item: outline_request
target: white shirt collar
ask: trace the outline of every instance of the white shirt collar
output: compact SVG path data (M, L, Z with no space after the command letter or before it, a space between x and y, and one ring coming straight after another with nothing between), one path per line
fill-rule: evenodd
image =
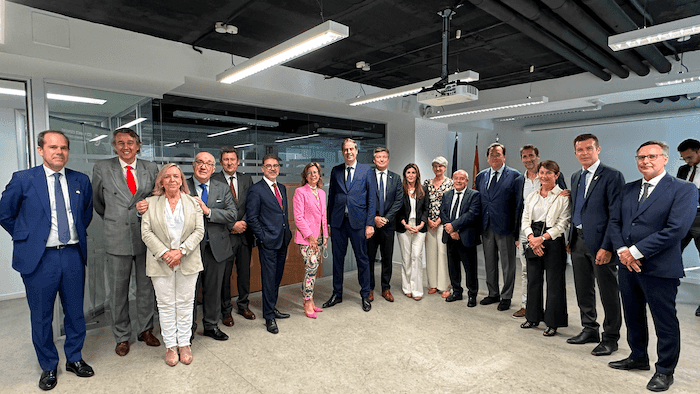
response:
M138 160L134 159L133 163L129 164L124 161L120 158L118 158L121 168L124 169L128 164L134 170L136 169L137 161Z
M356 167L357 163L357 159L352 165L349 165L345 164L346 170L348 169L346 168L352 168L353 170L354 171Z
M505 166L505 162L499 169L494 171L493 168L490 168L491 172L492 175L494 172L498 173L502 173Z
M666 174L666 173L665 169L661 174L655 177L648 181L644 180L644 178L642 178L642 186L646 181L646 183L650 183L652 187L656 187L657 185L660 181Z
M274 183L276 183L276 181L274 182L270 180L264 176L262 178L268 185L268 187L272 188Z
M47 178L53 176L53 174L58 172L51 169L44 164L42 164L44 170L47 177ZM62 168L62 169L58 171L64 178L65 176L65 167Z
M585 170L592 174L594 174L599 166L601 162L600 163L600 159L598 159L598 160L587 169L586 169L582 167L582 170Z
M207 186L207 190L209 188L211 180L211 178L205 183L201 183L194 175L193 177L194 183L196 187L200 187L199 185L203 184Z

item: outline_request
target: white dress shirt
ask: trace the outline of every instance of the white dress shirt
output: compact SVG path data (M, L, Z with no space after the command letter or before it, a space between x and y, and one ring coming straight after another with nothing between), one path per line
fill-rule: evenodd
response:
M51 229L46 244L47 247L59 246L63 244L59 241L58 232L58 228L56 208L55 189L55 179L54 174L57 173L43 164L43 168L47 177L48 194L49 196L51 212ZM64 200L70 233L70 239L67 244L77 244L79 241L73 218L70 202L70 193L66 179L64 167L58 172L61 174L60 178L60 182ZM74 193L79 193L79 191L75 189Z
M600 160L598 160L587 169L588 173L586 175L585 184L585 188L584 197L586 197L592 180L595 173L600 164ZM583 168L582 168L582 170L587 170ZM575 196L571 197L575 199Z

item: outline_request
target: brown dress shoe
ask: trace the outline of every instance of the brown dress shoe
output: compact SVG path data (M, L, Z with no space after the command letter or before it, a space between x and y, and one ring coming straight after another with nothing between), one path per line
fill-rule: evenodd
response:
M250 309L246 308L244 309L240 309L238 310L238 314L243 316L245 319L249 320L253 320L257 317L255 315Z
M370 302L373 302L374 300L374 294L373 290L370 290L369 294L367 298Z
M124 341L126 342L121 342L116 345L115 349L115 353L120 356L126 356L128 353L130 349L130 345L128 341Z
M226 326L231 327L234 325L234 321L231 315L229 315L221 321Z
M382 291L382 297L388 301L390 302L394 302L394 298L389 289L387 289Z
M153 329L148 329L150 330L145 331L138 337L138 341L142 341L144 342L149 346L157 347L160 346L160 341L153 335L152 330Z

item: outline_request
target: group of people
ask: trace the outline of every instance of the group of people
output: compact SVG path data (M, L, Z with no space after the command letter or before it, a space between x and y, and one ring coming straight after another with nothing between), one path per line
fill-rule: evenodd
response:
M190 348L196 329L197 293L201 290L203 335L221 341L229 338L217 325L233 326L230 278L236 265L238 298L237 313L250 320L256 317L249 307L251 249L257 244L261 270L263 316L267 331L278 334L277 320L291 317L275 307L289 245L293 239L303 256L306 271L300 286L305 315L314 320L321 311L313 297L316 275L329 236L332 240L333 294L322 306L327 309L343 301L344 262L349 241L355 253L362 309L368 313L374 300L376 256L379 251L381 296L391 303L392 260L395 235L402 253L401 288L404 295L417 301L424 297L422 256L425 248L428 294L439 294L448 302L463 300L462 268L466 275L467 308L478 305L477 246L482 243L488 292L481 305L497 304L497 311L509 310L514 293L516 249L522 265L522 305L512 316L526 319L521 328L533 328L545 322L544 336L555 336L558 328L568 326L565 280L567 250L571 255L582 332L566 341L572 344L598 343L591 353L599 357L617 352L624 309L631 355L608 366L622 370L649 369L646 306L650 307L659 342L656 371L646 388L660 392L671 386L680 351L680 332L674 303L683 270L681 251L693 239L700 245L700 176L695 177L700 158L700 141L686 140L677 148L685 162L676 179L665 172L670 148L660 140L641 144L635 156L642 179L626 184L621 172L599 162L600 145L596 136L584 133L574 139L574 153L583 168L572 175L569 191L556 161L539 161L539 149L529 144L519 150L525 173L505 165L506 147L498 142L490 145L485 153L490 167L480 172L469 189L469 174L461 169L446 177L447 160L440 155L431 162L435 177L422 182L419 166L410 162L400 175L388 170L391 155L385 147L373 151L374 168L357 161L358 144L348 137L341 145L344 162L332 168L326 196L320 163L306 164L292 201L296 231L292 235L286 186L278 182L281 160L272 154L262 157L262 179L254 184L250 176L237 171L240 157L234 148L223 147L219 160L224 170L215 174L216 160L209 152L199 152L193 163L193 176L187 179L179 165L171 163L161 166L136 158L142 144L138 135L131 129L117 129L111 142L117 157L96 162L91 183L86 175L65 168L69 155L69 139L60 131L48 130L38 135L38 151L44 165L14 173L0 199L0 223L14 239L13 266L24 279L31 316L33 342L42 370L39 387L48 391L57 385L58 354L52 339L53 304L58 293L65 311L67 370L86 378L95 373L80 355L85 336L83 293L87 255L86 232L94 210L103 218L110 311L117 355L127 356L132 335L128 296L133 266L136 285L137 339L151 346L161 346L152 329L156 304L167 365L190 364L194 358ZM596 307L596 282L605 314L601 339Z

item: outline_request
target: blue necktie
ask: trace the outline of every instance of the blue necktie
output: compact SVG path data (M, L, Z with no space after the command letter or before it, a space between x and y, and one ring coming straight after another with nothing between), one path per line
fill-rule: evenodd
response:
M208 200L207 184L200 184L200 186L202 190L201 196L201 200L206 204Z
M55 181L55 197L57 221L58 235L59 242L62 244L66 244L70 239L70 231L64 197L60 181L61 173L54 173Z
M585 201L586 177L589 172L587 170L583 170L580 176L579 186L578 186L575 203L576 205L572 219L574 226L580 226L582 223L581 215L582 207Z
M492 184L493 183L498 181L497 179L498 173L497 171L493 172L492 170L491 177L488 184L487 185L487 190L489 190Z
M352 180L351 179L351 173L352 167L347 167L347 173L346 184L346 188L350 188Z
M380 176L379 189L378 194L379 192L379 215L383 217L384 215L384 207L385 203L384 190L384 184L383 177L384 173L380 171Z

